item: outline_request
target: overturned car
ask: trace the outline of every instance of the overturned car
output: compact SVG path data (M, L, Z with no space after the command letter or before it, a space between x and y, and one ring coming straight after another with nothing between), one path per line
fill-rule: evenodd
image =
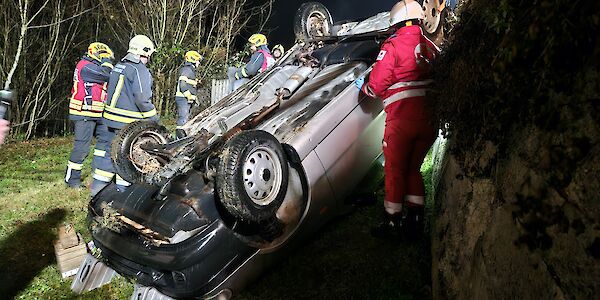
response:
M352 207L344 200L382 154L381 143L385 118L382 103L360 95L353 83L360 76L367 75L375 62L381 43L390 35L388 15L383 13L363 21L334 25L327 9L318 2L303 4L297 14L295 31L299 41L273 68L259 75L219 102L197 115L184 126L187 138L171 141L165 128L153 122L140 122L129 125L121 131L112 146L113 161L118 174L134 184L122 194L110 186L98 194L89 204L89 219L94 243L101 251L101 260L117 272L137 281L135 299L199 298L228 297L239 290L304 237L311 234L327 221Z

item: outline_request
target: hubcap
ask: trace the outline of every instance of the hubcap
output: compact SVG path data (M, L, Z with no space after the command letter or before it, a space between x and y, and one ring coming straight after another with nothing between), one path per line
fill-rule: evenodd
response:
M440 0L424 0L423 4L423 8L425 17L423 26L426 32L433 34L437 29L440 24L441 18L441 13L437 12L440 5Z
M311 14L307 21L307 30L315 37L321 37L325 36L329 34L329 25L327 21L327 17L321 13L317 12Z
M139 135L131 144L129 154L130 152L130 160L138 172L145 174L151 173L157 171L162 166L157 159L142 149L141 150L141 146L148 144L166 144L167 142L166 138L159 133L151 131L147 131Z
M274 201L280 189L282 178L281 162L276 154L272 149L265 147L258 147L248 156L243 166L243 181L246 192L253 202L262 206L268 205Z

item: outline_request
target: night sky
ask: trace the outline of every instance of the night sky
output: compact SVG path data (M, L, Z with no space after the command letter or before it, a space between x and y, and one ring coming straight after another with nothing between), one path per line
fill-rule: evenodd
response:
M390 10L397 0L319 0L331 11L334 23L338 21L359 19L369 17L381 12ZM311 1L289 0L275 0L274 7L274 11L268 27L274 30L269 35L269 44L272 46L280 43L284 45L286 49L292 45L294 41L293 24L296 11L302 3Z

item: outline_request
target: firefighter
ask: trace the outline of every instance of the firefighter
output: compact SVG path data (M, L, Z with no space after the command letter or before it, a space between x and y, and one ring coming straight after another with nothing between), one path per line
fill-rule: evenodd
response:
M283 55L285 52L285 51L284 47L280 44L279 44L275 46L274 45L272 53L273 57L276 61L280 59Z
M91 142L95 131L96 139L96 146L94 152L94 156L100 155L105 147L106 126L101 123L106 97L106 85L110 72L113 67L111 62L114 57L113 51L104 43L94 42L89 45L87 52L76 66L73 77L73 84L69 106L69 119L74 122L75 139L66 170L65 182L69 188L81 188L81 172L84 160L90 151Z
M107 136L107 146L104 150L105 155L95 168L93 176L94 180L92 184L92 197L115 178L117 190L122 192L130 184L115 173L110 156L110 146L117 132L128 124L140 120L147 120L158 121L157 111L151 101L152 95L152 77L146 65L155 50L154 44L147 36L137 35L130 40L128 54L111 70L107 91L107 99L103 117L104 124L108 127Z
M385 195L384 204L385 222L372 229L372 234L377 237L396 236L400 233L410 238L418 238L423 231L425 190L422 177L420 173L420 167L426 154L437 136L437 130L433 125L424 103L426 91L430 84L431 62L439 54L439 49L428 39L423 34L420 24L424 17L422 7L414 0L399 1L391 10L391 23L397 31L388 39L383 44L367 83L360 77L356 82L357 87L366 95L383 99L386 114L386 120L383 144L385 181Z
M197 51L188 51L185 55L185 64L180 68L176 95L175 99L177 107L178 117L177 119L176 138L182 138L186 136L186 134L182 127L188 120L190 113L190 109L192 104L197 101L197 90L196 90L198 83L195 73L200 64L202 57Z
M269 68L275 64L275 60L267 46L268 44L266 36L262 34L253 34L248 40L252 54L252 55L248 63L243 67L239 68L231 67L228 69L229 87L229 91L232 92L248 80L247 79L252 77L259 73L265 72Z

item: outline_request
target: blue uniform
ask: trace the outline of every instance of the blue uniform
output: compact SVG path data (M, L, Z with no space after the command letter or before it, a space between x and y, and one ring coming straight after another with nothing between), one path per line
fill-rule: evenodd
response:
M196 89L197 83L194 64L187 62L179 69L179 75L176 95L175 99L178 112L177 125L177 129L180 129L189 119L191 104L197 100L197 91Z
M152 95L152 86L153 82L152 77L147 67L143 64L138 56L131 54L127 54L114 68L111 72L107 90L108 95L103 116L103 123L108 127L107 134L108 145L105 149L105 156L97 165L93 175L94 181L92 185L92 197L112 181L113 177L116 177L117 189L122 191L130 184L122 179L115 173L110 156L111 148L110 146L116 134L126 125L133 122L146 119L158 121L157 111L151 101Z

